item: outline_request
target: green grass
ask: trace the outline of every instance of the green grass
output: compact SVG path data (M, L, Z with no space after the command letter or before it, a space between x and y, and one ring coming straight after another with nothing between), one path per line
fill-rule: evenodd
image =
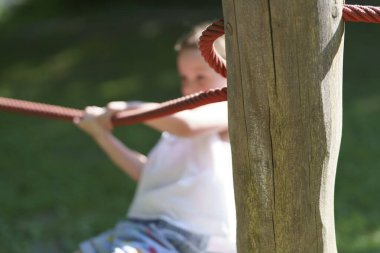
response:
M380 36L380 25L354 24L348 23L346 28L343 95L344 93L343 110L343 135L338 165L336 182L335 211L338 248L340 253L371 253L380 252L380 204L378 200L378 194L380 187L378 180L380 176L380 131L380 120L378 116L380 112L380 87L379 66L376 62L380 55L380 51L378 48Z
M66 12L53 9L44 12L39 5L10 14L0 22L0 96L23 99L79 108L92 104L102 105L112 100L143 100L162 101L179 96L179 87L175 67L175 55L173 48L176 38L192 24L205 19L212 20L220 16L220 9L205 11L174 6L165 8L152 5L143 6L118 4L104 8ZM125 214L136 185L114 167L90 139L69 123L0 112L0 253L39 252L69 252L76 248L77 243L110 227ZM335 208L337 239L340 253L365 253L380 252L380 204L378 200L380 169L379 143L380 139L380 79L378 72L380 26L360 24L347 24L344 75L344 115L343 136L337 174ZM133 148L146 153L158 137L158 133L139 125L130 127L118 128L115 133Z
M211 17L218 17L219 10L202 11L198 9L190 10L179 7L169 10L152 6L119 5L105 9L93 9L83 13L76 13L40 16L30 13L27 17L22 9L1 23L0 46L0 96L22 99L78 108L93 104L102 106L113 100L134 100L163 101L180 96L179 82L176 72L174 44L178 36L193 23ZM124 217L135 188L135 183L114 167L89 137L69 123L2 112L0 116L0 253L39 252L70 252L76 248L79 242L113 226L116 221ZM158 138L158 133L140 125L116 129L116 134L133 148L146 153ZM184 15L178 16L178 11Z

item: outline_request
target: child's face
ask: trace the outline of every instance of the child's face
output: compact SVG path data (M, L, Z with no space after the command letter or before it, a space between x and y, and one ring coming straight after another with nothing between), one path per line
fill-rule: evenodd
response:
M180 51L177 59L177 64L178 70L182 85L181 89L183 95L187 95L192 94L197 92L206 91L210 89L219 88L226 86L226 79L217 73L206 63L199 50L193 49L185 49Z

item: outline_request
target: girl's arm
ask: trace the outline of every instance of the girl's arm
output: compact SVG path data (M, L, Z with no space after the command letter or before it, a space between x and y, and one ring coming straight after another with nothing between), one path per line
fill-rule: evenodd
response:
M142 169L145 164L147 160L146 156L142 154L130 149L126 146L119 140L110 132L106 132L102 135L94 137L94 139L97 143L107 155L122 171L128 175L133 179L137 181L139 180Z
M93 106L85 108L85 116L81 119L75 119L74 122L80 128L90 135L114 163L124 172L129 175L132 179L137 180L140 178L141 171L147 160L146 156L128 148L112 134L112 126L110 122L110 118L114 113L114 111L106 111L102 108Z
M228 128L228 121L227 102L220 102L206 105L194 109L182 111L168 116L145 121L145 124L160 131L166 131L177 136L188 137L213 132L219 132L217 133L227 132ZM141 102L139 103L131 104L128 108L151 109L159 108L159 104L151 103L145 103Z
M112 135L112 129L111 118L116 112L126 108L127 104L130 109L152 109L157 108L160 104L139 102L125 103L113 102L108 105L108 109L92 106L85 109L85 116L80 119L75 119L74 123L92 137L113 162L124 172L137 181L147 160L146 156L130 149ZM197 108L176 113L168 116L146 121L145 124L160 131L166 131L177 136L188 137L213 132L223 133L228 130L227 101L207 105Z

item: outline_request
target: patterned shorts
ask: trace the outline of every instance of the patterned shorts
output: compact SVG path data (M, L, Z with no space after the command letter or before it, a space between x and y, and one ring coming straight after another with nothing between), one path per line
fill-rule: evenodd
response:
M206 251L207 245L209 240L208 236L195 234L184 230L162 220L143 220L129 219L117 223L114 229L105 232L80 244L80 250L84 253L202 253Z

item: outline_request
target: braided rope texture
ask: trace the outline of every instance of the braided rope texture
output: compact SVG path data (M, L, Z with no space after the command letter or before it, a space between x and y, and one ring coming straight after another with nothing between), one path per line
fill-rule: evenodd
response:
M357 22L376 23L380 23L380 7L371 6L349 5L344 5L343 8L343 19L347 22Z
M219 89L214 89L204 92L202 92L161 103L157 109L145 111L137 110L124 111L116 114L112 121L114 126L129 125L156 118L165 116L188 109L192 109L204 105L227 100L227 88L226 87ZM40 103L7 98L0 97L0 110L15 112L18 112L31 115L57 119L72 122L74 118L84 116L84 111L76 109Z
M33 115L55 119L60 119L66 121L72 122L73 118L78 117L82 117L84 113L83 111L75 109L64 107L33 102L27 101L8 98L0 97L0 109L6 111L18 112L26 114Z
M168 115L180 111L197 107L203 105L227 100L227 87L221 89L211 90L193 95L188 96L169 101L161 104L159 108L147 111L127 111L119 113L113 119L114 125L126 125L133 124L151 119ZM12 111L52 118L59 119L72 122L75 117L82 117L84 112L80 110L58 106L0 97L0 110ZM202 54L208 64L218 73L225 77L227 76L227 71L225 61L215 52L213 44L215 40L224 35L224 20L222 19L215 22L206 29L200 38L199 47ZM343 5L343 20L347 22L355 22L380 23L380 7L352 5Z
M129 125L156 118L165 116L181 111L198 107L204 105L212 103L226 101L227 99L227 87L224 87L220 89L214 89L179 98L168 101L160 104L160 105L157 109L145 111L139 111L138 113L131 111L126 111L118 113L113 120L113 124L116 126L123 125Z
M199 47L202 54L208 64L218 73L225 77L227 76L227 69L224 60L219 57L215 51L213 45L214 41L216 40L224 34L224 21L225 20L221 19L208 26L200 38ZM376 23L380 23L380 7L371 6L349 5L344 4L343 7L343 20L347 22L357 22Z
M223 59L215 52L213 44L215 40L224 35L224 20L220 19L209 26L203 32L200 38L199 47L202 55L208 64L218 73L225 77L227 76L227 72L226 65Z

